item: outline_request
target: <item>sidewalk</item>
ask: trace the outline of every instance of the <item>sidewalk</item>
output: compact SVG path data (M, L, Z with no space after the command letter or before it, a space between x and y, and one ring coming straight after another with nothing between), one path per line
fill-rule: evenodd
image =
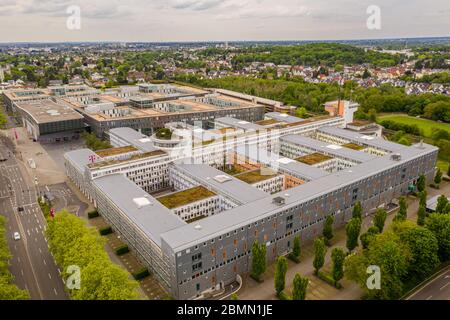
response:
M288 270L286 276L286 287L285 292L291 295L293 277L298 273L309 278L310 282L307 292L306 300L359 300L364 291L355 283L344 278L341 282L343 289L339 290L321 280L314 275L313 261L314 255L313 242L303 244L302 249L301 261L298 265L288 259ZM244 282L241 289L238 293L239 299L246 300L270 300L277 299L275 294L274 283L275 264L267 266L267 272L263 275L264 283L258 283L248 276L243 277ZM323 270L327 271L331 270L331 252L334 247L342 247L346 252L346 236L345 227L334 230L334 237L331 242L332 246L328 248ZM418 199L414 197L407 197L408 209L408 219L415 222L417 218L418 203ZM450 195L450 183L446 182L442 182L439 190L427 187L428 197L443 194ZM372 224L373 217L370 215L363 219L363 224L361 234L365 232ZM385 228L389 228L396 213L396 211L389 214L385 224Z

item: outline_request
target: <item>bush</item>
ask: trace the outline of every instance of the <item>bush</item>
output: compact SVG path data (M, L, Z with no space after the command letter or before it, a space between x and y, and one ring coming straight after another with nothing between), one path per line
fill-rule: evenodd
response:
M145 267L143 267L143 268L137 271L132 274L135 280L140 280L150 275L150 274L149 270Z
M99 230L100 235L104 236L112 233L113 232L111 227L109 226L101 228Z
M338 288L336 289L341 289L342 287L342 286L339 282L335 282L335 281L332 277L332 276L327 273L320 271L319 271L317 275L319 279L320 279L326 282L334 287Z
M120 256L121 255L122 255L129 252L129 248L128 245L124 244L125 245L122 245L115 249L115 253Z
M88 219L92 219L100 216L99 215L99 214L97 210L92 211L88 212Z

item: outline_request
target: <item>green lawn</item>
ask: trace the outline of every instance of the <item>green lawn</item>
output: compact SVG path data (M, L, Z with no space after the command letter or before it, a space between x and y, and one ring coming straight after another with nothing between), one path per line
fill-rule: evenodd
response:
M423 134L427 137L431 137L432 128L442 129L448 131L450 134L450 124L442 123L430 120L420 118L412 117L407 115L401 114L382 114L378 116L378 121L387 120L391 120L400 123L411 125L415 124L421 129L423 130Z

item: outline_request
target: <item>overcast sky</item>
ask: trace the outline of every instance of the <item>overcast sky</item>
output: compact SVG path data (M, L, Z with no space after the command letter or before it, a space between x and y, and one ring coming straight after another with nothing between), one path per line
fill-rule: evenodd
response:
M433 36L450 36L450 0L245 0L68 0L0 0L0 42L31 41L196 41L213 40L217 41L236 40L313 40L412 37ZM381 30L369 30L366 26L367 15L366 10L369 5L377 5L381 10ZM81 10L81 30L69 30L66 23L68 16L66 9L72 5L77 5Z

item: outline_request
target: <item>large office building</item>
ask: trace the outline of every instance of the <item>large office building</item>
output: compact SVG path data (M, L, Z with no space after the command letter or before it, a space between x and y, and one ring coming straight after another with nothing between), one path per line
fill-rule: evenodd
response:
M325 217L333 214L335 228L344 225L350 217L353 206L360 200L366 215L386 205L413 189L420 174L425 174L428 180L433 178L438 148L423 143L410 146L405 146L344 129L345 121L339 116L298 121L264 132L264 124L252 128L242 119L217 119L218 127L210 130L178 123L168 123L174 141L180 141L177 130L190 130L189 144L183 146L190 152L172 153L167 145L162 151L155 140L131 129L119 128L111 130L108 134L115 148L103 151L75 150L65 154L67 174L93 202L101 214L134 250L141 261L149 267L172 296L178 299L202 298L219 291L251 269L251 248L254 242L264 243L267 248L267 261L272 262L277 256L288 254L292 249L294 237L299 236L304 241L309 241L320 235ZM149 194L164 189L171 191L160 198Z
M84 125L83 116L61 101L50 99L42 99L33 101L15 102L15 108L21 116L23 126L27 131L30 137L35 141L39 141L44 143L48 143L62 141L66 141L78 138L80 134L84 129Z

